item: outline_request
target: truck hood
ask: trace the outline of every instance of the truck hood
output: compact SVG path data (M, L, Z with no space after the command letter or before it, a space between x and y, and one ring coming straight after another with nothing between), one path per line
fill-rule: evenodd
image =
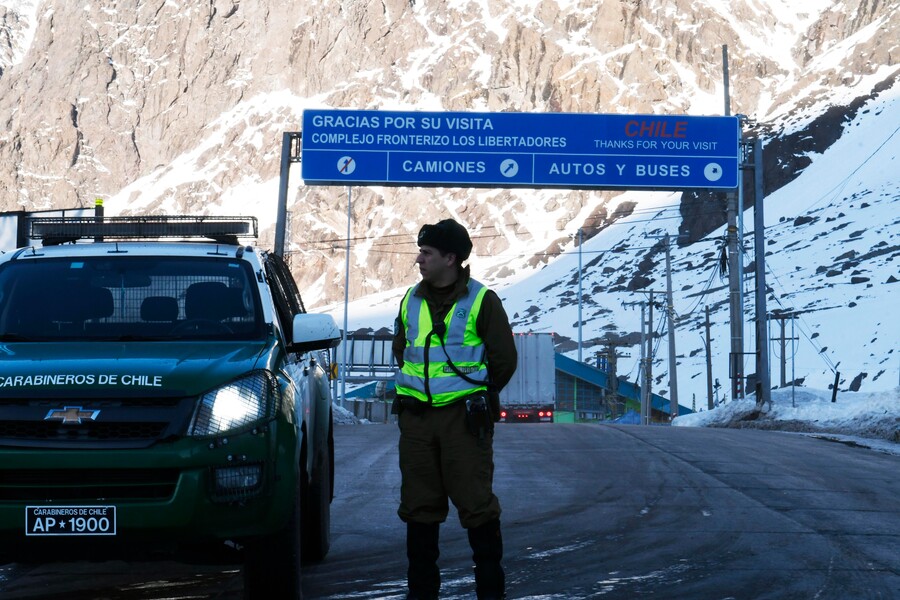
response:
M0 398L14 398L107 397L114 398L150 396L159 397L186 396L204 393L254 369L267 368L269 355L275 350L274 340L217 342L83 342L15 343L0 344Z

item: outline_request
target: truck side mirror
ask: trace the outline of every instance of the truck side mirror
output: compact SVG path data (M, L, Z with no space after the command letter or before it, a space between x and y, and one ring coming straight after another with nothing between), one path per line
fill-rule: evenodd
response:
M287 352L303 352L333 348L339 345L342 337L341 331L337 326L332 316L324 314L316 314L302 313L294 316L293 322L292 341L287 347Z

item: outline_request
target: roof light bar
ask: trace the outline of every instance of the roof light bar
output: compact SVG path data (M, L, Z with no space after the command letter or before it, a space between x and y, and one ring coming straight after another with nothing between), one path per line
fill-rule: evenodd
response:
M56 244L83 239L97 239L112 238L116 239L199 238L210 239L218 241L236 242L237 238L258 237L257 219L253 217L184 216L133 216L131 217L36 217L30 219L30 238L43 240L44 245Z

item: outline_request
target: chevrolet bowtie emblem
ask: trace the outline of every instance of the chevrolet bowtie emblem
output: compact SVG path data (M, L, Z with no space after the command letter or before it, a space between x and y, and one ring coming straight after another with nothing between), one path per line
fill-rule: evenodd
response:
M100 411L98 410L86 410L81 407L71 407L67 406L62 409L51 409L44 418L45 421L59 421L64 425L80 425L84 421L96 421Z

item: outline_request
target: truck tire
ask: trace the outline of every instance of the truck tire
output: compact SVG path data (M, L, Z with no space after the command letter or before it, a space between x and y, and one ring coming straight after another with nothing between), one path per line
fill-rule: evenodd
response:
M301 573L301 539L300 492L298 488L292 513L284 529L270 536L264 536L248 541L244 548L244 600L266 600L272 598L291 600L302 600Z
M330 505L333 495L333 469L334 453L333 420L329 413L328 433L322 448L318 449L313 465L313 471L308 485L303 486L304 496L302 554L302 559L305 563L321 561L328 553L330 546ZM301 481L306 482L305 476Z

